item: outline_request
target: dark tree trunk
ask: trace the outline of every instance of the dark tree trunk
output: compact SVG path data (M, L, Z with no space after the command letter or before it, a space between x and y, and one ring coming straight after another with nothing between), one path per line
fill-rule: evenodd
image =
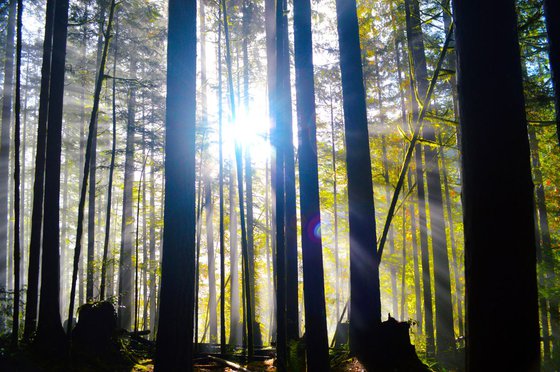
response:
M360 45L355 1L336 0L336 6L342 80L344 115L345 120L346 156L348 183L349 222L350 236L350 271L351 275L350 316L350 348L358 358L369 358L376 340L381 319L379 271L376 242L375 211L374 207L368 131Z
M38 329L37 330L36 343L45 349L59 354L62 350L64 339L64 333L61 322L59 298L60 283L59 240L60 231L59 222L60 175L62 136L62 124L66 47L68 16L68 0L57 0L55 6L51 75L48 114L48 130L46 142L46 162L44 212L43 243L41 278L41 286Z
M45 168L45 158L47 127L48 106L50 85L52 42L54 18L54 1L47 1L46 9L45 32L43 48L43 58L41 72L41 82L39 102L39 116L36 140L35 175L33 190L32 223L31 229L29 253L28 284L25 319L24 336L24 340L29 340L33 335L35 331L37 319L38 292L40 259L41 253L41 239L43 219L44 182Z
M169 0L167 95L165 182L165 203L162 270L160 298L160 308L155 365L156 370L163 371L171 370L179 366L188 372L193 370L192 364L193 350L193 328L195 264L195 170L196 79L196 0L183 1Z
M135 132L136 89L133 85L129 90L128 103L128 111L126 145L124 183L122 228L121 245L119 267L119 307L118 314L120 327L130 329L132 324L133 312L132 256L133 244L133 232L134 220L132 203L133 203L134 162ZM135 79L136 73L136 62L133 55L130 62L130 77Z
M555 118L556 122L558 140L560 145L560 2L553 0L544 0L544 10L546 23L546 27L548 35L549 61L551 69L552 81L554 89Z
M13 306L12 329L12 336L11 343L13 347L17 348L18 344L19 330L20 297L20 269L20 258L21 254L20 249L20 173L20 146L21 140L20 136L21 120L21 65L22 43L22 26L23 4L22 0L17 0L16 52L16 71L15 94L15 104L14 111L15 121L14 148L15 154L14 169L14 239L13 254L14 276L14 295Z
M465 241L467 316L467 369L471 371L488 370L509 370L538 371L540 363L537 284L533 196L530 163L530 155L525 114L515 7L514 0L495 2L454 0L458 62L458 80L462 137L463 196ZM490 68L487 61L492 61L492 65L500 68ZM495 342L496 335L500 335L500 343ZM496 185L508 185L504 189Z
M9 174L10 150L10 137L11 127L10 127L12 107L14 63L14 45L16 18L16 0L9 0L8 10L7 35L4 65L4 77L3 88L0 145L0 289L5 289L7 282L6 274L8 250L8 196L9 190L8 186ZM0 321L0 328L1 328L3 321Z
M328 337L327 332L323 267L322 246L320 231L321 226L318 175L316 131L315 95L313 71L313 58L311 20L311 7L310 0L294 0L294 33L298 128L301 219L304 291L307 363L307 370L312 371L329 371Z

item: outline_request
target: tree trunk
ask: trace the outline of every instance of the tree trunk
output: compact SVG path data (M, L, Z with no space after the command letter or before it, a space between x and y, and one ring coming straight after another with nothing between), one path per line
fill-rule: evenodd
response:
M23 4L22 0L17 0L16 52L16 71L15 94L15 101L14 114L15 118L14 149L15 154L14 169L14 243L13 249L14 277L14 295L13 306L12 329L12 336L11 343L16 349L18 345L19 329L20 297L20 254L20 182L20 146L21 140L20 136L21 120L21 64L22 42L22 26Z
M98 123L96 118L93 129L92 138L91 156L89 165L90 169L89 189L88 210L88 235L87 258L86 291L86 300L91 301L94 297L94 272L95 250L95 242L96 240L95 233L96 191L97 150L97 131ZM97 55L96 66L98 70L101 62L103 48L103 27L105 15L105 5L103 0L98 0L98 5L100 12L97 46Z
M129 89L128 102L127 129L124 180L123 209L120 258L119 265L119 323L122 328L128 329L132 326L133 308L132 258L134 217L133 214L133 198L135 135L136 87L132 86ZM130 62L130 78L134 79L136 76L136 64L135 57L132 56Z
M230 275L231 279L230 294L231 297L230 302L230 335L229 344L235 346L241 343L242 336L240 312L241 307L240 302L239 276L238 272L239 268L238 259L238 247L237 224L237 218L235 206L235 171L232 164L230 163L229 185L228 189L229 195L229 216L230 224L229 228L230 244Z
M195 228L196 224L195 207L195 139L196 103L196 0L183 1L169 0L167 94L165 183L165 202L162 271L158 333L156 344L155 369L159 371L167 371L182 365L183 370L189 372L193 370L192 364L193 350L192 344L193 336L195 261Z
M24 340L28 340L33 336L36 326L39 285L39 271L41 252L41 241L43 217L44 184L48 106L50 85L51 64L53 27L54 23L54 1L47 1L46 9L45 32L43 47L43 58L41 72L41 82L39 102L39 116L36 140L35 172L33 192L32 221L29 252L28 284L25 319L24 336Z
M349 215L351 292L350 299L350 347L357 357L362 359L371 357L372 347L378 343L377 335L381 319L380 287L379 280L379 265L377 253L375 218L368 130L360 45L355 1L336 0L336 6L339 41L345 127Z
M10 145L11 119L13 88L14 60L14 45L16 18L16 0L9 0L8 10L7 35L4 65L4 77L3 88L0 145L0 289L5 289L7 284L6 270L7 266L8 246L8 192L9 194L8 181L10 178L9 166L10 160ZM3 321L0 321L0 328L2 328Z
M306 332L307 370L312 371L329 371L328 337L327 332L324 282L322 247L322 242L320 232L321 223L317 155L315 96L313 73L313 60L311 18L311 5L310 0L295 0L294 5L294 33L298 124L301 221L304 288L305 322Z
M467 317L467 369L472 371L485 370L511 370L538 371L540 363L537 284L533 197L530 163L530 155L525 114L515 7L515 1L490 2L454 0L458 62L458 79L463 156L462 161L466 275ZM500 334L500 343L495 342L495 334ZM493 61L492 65L500 68L489 68L488 61ZM496 185L508 185L504 189Z
M62 350L64 339L64 333L61 322L59 298L60 284L59 239L60 232L59 221L60 174L62 137L62 124L66 47L68 16L68 0L57 0L55 6L51 75L48 112L48 130L46 142L44 215L42 264L41 273L41 286L38 329L37 330L36 341L43 349L59 354Z
M107 203L105 229L101 275L101 280L99 294L100 300L104 300L106 295L105 290L105 284L107 280L112 278L107 278L107 271L109 251L109 244L111 225L112 199L112 191L116 152L116 126L117 122L116 109L116 70L118 54L118 43L119 29L118 12L115 16L115 30L114 53L113 69L112 90L112 134L111 157L109 171L107 190Z
M206 228L206 237L208 260L208 272L209 294L209 328L210 344L217 344L217 306L216 281L215 274L216 270L214 245L213 212L212 187L209 177L207 176L204 187L205 191Z

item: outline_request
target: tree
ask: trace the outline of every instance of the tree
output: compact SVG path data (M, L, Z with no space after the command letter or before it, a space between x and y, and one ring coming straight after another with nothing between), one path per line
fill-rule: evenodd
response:
M8 250L8 190L9 170L10 144L10 126L12 107L13 83L14 59L14 39L16 19L16 0L10 0L8 7L9 11L7 27L7 36L4 65L4 76L3 87L0 143L0 288L6 288L6 273Z
M165 371L181 366L186 371L192 371L193 339L194 284L195 264L195 138L196 106L196 0L183 1L169 0L167 96L165 163L165 201L162 270L158 335L156 343L155 369Z
M35 174L33 190L32 222L30 240L29 255L28 284L25 319L24 334L24 340L28 340L34 334L37 320L38 291L39 287L39 272L41 253L41 246L43 214L44 186L47 126L48 106L50 83L52 48L52 42L54 18L54 1L48 1L46 5L45 28L45 33L43 45L43 52L41 72L41 82L39 102L39 114L36 141Z
M59 209L62 121L64 86L64 77L66 50L68 17L68 0L56 0L55 7L50 90L48 104L48 129L46 141L46 160L44 212L42 264L41 269L41 285L38 330L37 328L36 342L46 349L60 352L64 341L64 333L61 322L59 298L60 285L59 240L60 229L59 224Z
M311 5L309 0L295 0L294 5L294 32L298 122L301 220L304 285L307 362L307 369L311 371L329 371L328 337L327 333L323 269L320 208L319 197L316 133L315 93L313 75L313 59L311 21Z
M355 1L336 0L336 7L343 96L346 148L346 161L348 181L348 195L350 238L350 349L359 358L368 358L376 339L381 319L380 286L379 279L379 263L377 258L375 216L373 197L370 151L369 147L365 95L361 62L361 54Z
M525 114L515 8L515 1L492 2L455 0L454 7L458 61L458 80L462 137L463 203L464 207L467 315L467 370L513 370L538 371L540 362L533 196L530 163L530 155ZM495 334L500 334L500 343L495 342ZM499 188L503 183L509 187Z
M134 154L135 140L136 87L132 84L129 89L128 96L128 105L126 145L124 185L122 226L119 268L119 309L118 316L120 326L126 329L131 327L133 320L133 298L132 269L133 259L132 255L133 241L133 228L134 224L133 207ZM131 56L130 61L130 75L133 80L136 76L136 61L135 56Z

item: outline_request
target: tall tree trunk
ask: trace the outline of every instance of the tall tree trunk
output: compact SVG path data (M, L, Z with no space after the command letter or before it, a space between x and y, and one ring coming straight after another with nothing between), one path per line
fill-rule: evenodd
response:
M150 242L149 249L149 292L150 296L149 301L149 328L151 331L153 339L155 339L156 303L157 299L156 282L156 271L158 266L156 259L156 233L155 229L157 221L155 215L155 169L153 155L152 153L150 172L150 217L149 238Z
M124 181L123 210L120 257L119 266L119 323L122 328L128 329L132 326L133 308L132 260L133 238L133 229L134 221L132 204L133 200L135 130L136 92L136 87L130 86L128 94L128 105L127 126ZM132 56L130 62L130 78L134 79L136 76L136 64L135 57Z
M50 85L53 26L54 24L54 1L47 1L46 7L45 32L43 47L43 58L41 70L41 82L39 102L39 114L36 141L35 173L33 191L32 221L29 252L28 284L25 319L24 334L24 340L28 340L33 336L36 327L39 285L39 271L41 252L41 241L43 218L44 185L45 167L47 124L48 108Z
M7 35L4 64L4 78L3 87L1 127L0 142L0 289L5 289L7 282L6 274L8 250L8 195L9 191L8 184L9 177L10 148L11 119L13 88L14 60L14 45L16 18L16 0L9 0L8 11ZM3 321L0 321L0 329L2 326Z
M340 317L340 306L341 294L340 275L339 248L338 225L338 204L337 175L336 154L335 127L334 114L332 90L331 88L330 101L331 147L331 155L333 178L333 208L334 222L333 226L334 232L334 243L335 265L335 284L336 318L338 323Z
M419 334L423 334L422 293L420 270L417 234L416 212L413 202L409 202L409 213L411 217L411 223L412 245L413 250L414 272L415 301L415 316L418 327L417 328ZM410 171L408 174L408 183L409 187L412 187L412 177ZM433 327L432 329L432 341L433 339ZM422 280L425 278L422 275ZM423 270L422 274L424 274Z
M64 333L61 322L59 298L60 284L59 239L59 214L61 147L64 86L64 79L68 15L68 0L57 0L55 6L51 75L48 112L48 130L46 142L46 164L44 207L43 245L41 275L41 286L38 328L36 338L36 343L46 350L58 353L62 351L64 340Z
M14 114L15 118L14 149L15 154L14 169L14 215L15 219L14 224L14 245L13 249L14 277L14 295L12 325L12 336L11 343L16 349L18 345L19 329L20 297L20 254L20 177L20 144L21 140L20 136L21 120L21 64L22 42L22 26L23 4L22 0L17 0L16 52L16 64L15 101Z
M442 146L440 150L442 166L442 172L446 203L447 213L449 224L450 237L452 260L453 273L455 284L455 293L457 308L457 314L459 335L464 335L463 320L463 304L461 280L459 272L459 260L457 252L457 244L455 236L455 226L454 224L452 207L453 203L451 199L449 187L449 182L446 164L445 152Z
M229 187L228 185L229 199L229 217L230 223L229 227L230 245L230 274L231 280L230 293L230 337L229 344L235 346L240 344L242 336L240 312L241 307L240 302L239 276L238 272L239 268L238 257L237 215L235 207L235 171L232 164L230 162Z
M115 15L115 30L114 53L113 69L112 90L112 134L111 157L109 168L109 172L107 190L107 203L106 214L105 231L102 262L101 275L101 280L99 294L100 300L104 300L106 295L105 290L107 278L107 271L109 251L109 243L111 226L112 194L113 178L115 165L116 149L116 126L117 122L116 109L116 70L118 54L118 47L119 25L118 12Z
M372 347L380 341L377 336L381 318L379 267L377 252L375 218L368 130L360 46L355 0L346 1L336 0L336 6L339 41L345 127L347 175L348 179L348 200L349 208L351 293L350 298L350 347L357 357L362 359L371 358Z
M218 83L217 100L218 98L218 132L219 138L218 142L219 150L219 224L219 242L220 264L220 350L222 354L226 354L226 331L225 308L226 293L225 274L225 242L224 207L224 168L223 145L223 111L222 58L222 24L220 21L218 27L217 47ZM222 19L221 15L222 9L218 6L218 20Z
M274 133L275 107L276 99L274 95L276 90L275 84L276 78L276 26L275 17L276 11L275 6L276 0L265 0L265 31L266 37L267 79L268 113L268 117L270 121L270 134ZM276 311L276 295L273 295L271 302L271 318L270 337L271 341L276 340L276 321L275 317ZM273 267L273 271L276 272L275 267L276 258L275 253L277 250L276 232L277 227L275 223L271 223L271 244ZM276 185L276 166L275 153L273 149L271 153L270 174L270 181L271 185ZM276 222L276 203L275 194L272 192L270 201L271 211L271 219ZM274 294L277 294L276 280L273 279Z
M458 62L458 80L462 137L463 195L465 243L467 314L467 369L472 371L485 370L511 370L538 371L540 363L537 282L533 199L527 126L525 115L515 5L513 0L494 2L454 0ZM500 334L501 343L495 343L495 334ZM501 68L488 68L488 61ZM495 144L503 144L498 150ZM508 188L496 187L505 184Z
M295 0L294 5L294 34L298 127L301 218L304 291L307 362L307 370L312 371L329 371L328 337L327 332L324 282L322 247L322 242L320 232L321 223L317 155L315 96L313 73L313 58L311 20L311 5L310 0Z
M90 169L89 190L88 209L88 235L87 258L86 291L86 300L91 301L94 297L94 271L95 249L95 244L96 240L95 233L96 191L97 150L97 130L98 124L96 118L93 129L92 140L91 156L89 165ZM98 0L98 6L100 9L100 16L98 26L97 53L96 66L98 70L101 62L103 48L103 40L105 9L105 0Z
M193 336L195 253L195 134L196 110L196 0L183 1L169 0L167 94L165 183L165 202L162 271L158 333L156 344L155 368L162 371L171 370L180 365L187 372L192 371L193 348L192 344Z
M553 0L544 0L544 12L548 37L549 57L549 61L551 69L552 80L554 91L555 116L558 140L560 145L560 2Z

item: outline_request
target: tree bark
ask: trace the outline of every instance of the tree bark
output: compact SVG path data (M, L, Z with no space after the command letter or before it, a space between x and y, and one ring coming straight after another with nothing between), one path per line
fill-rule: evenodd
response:
M7 278L6 274L8 250L8 192L9 194L8 181L10 178L9 166L10 158L10 143L12 102L13 90L14 58L14 45L16 18L16 0L9 0L8 11L7 35L4 65L4 75L2 105L0 144L0 289L5 289L7 284ZM0 329L2 325L3 321L0 321Z
M61 322L59 298L60 284L59 240L60 230L59 223L60 171L61 159L64 82L68 16L68 0L57 0L55 6L51 75L48 114L48 130L46 142L46 161L44 212L43 245L41 275L41 286L38 328L36 338L37 344L44 349L59 354L62 350L65 337Z
M25 319L24 334L24 340L29 340L33 335L36 328L39 285L39 272L41 252L41 241L43 218L44 185L46 148L47 122L50 85L53 28L54 22L54 1L47 1L46 7L45 32L43 47L43 58L41 70L41 82L39 102L39 114L36 141L35 174L33 190L32 222L30 240L29 255L28 284Z
M354 0L347 1L337 0L336 6L339 41L345 127L349 214L351 291L350 300L350 347L357 357L362 359L371 357L371 346L378 342L377 335L381 319L379 268L377 253L375 218L368 130L360 45L356 5Z
M466 275L467 355L467 370L513 370L538 371L540 363L537 282L533 198L527 125L525 117L519 45L514 1L506 0L495 2L454 0L458 62L458 79L463 156L462 161ZM495 342L495 334L500 334L500 343ZM500 68L490 68L487 61L493 61L492 65ZM496 185L508 185L504 189Z
M128 105L127 126L124 181L123 210L120 257L119 266L119 309L118 313L119 323L122 328L128 329L132 326L133 311L132 258L134 216L133 215L133 193L135 138L136 87L130 86L128 94ZM136 75L136 64L135 57L132 56L130 62L130 77L133 79Z
M544 11L546 23L546 27L548 36L549 60L551 71L551 75L554 91L555 118L557 131L558 141L560 145L560 2L553 0L544 0Z
M183 1L169 0L167 95L165 182L165 201L162 270L158 334L156 345L155 368L159 371L169 371L179 366L188 372L192 371L194 298L195 262L195 228L196 224L195 207L195 139L196 105L196 0Z
M304 290L307 366L308 371L329 371L329 358L325 300L322 248L319 190L317 154L315 98L311 19L311 5L310 0L294 0L294 33L298 128L299 150L300 202Z

